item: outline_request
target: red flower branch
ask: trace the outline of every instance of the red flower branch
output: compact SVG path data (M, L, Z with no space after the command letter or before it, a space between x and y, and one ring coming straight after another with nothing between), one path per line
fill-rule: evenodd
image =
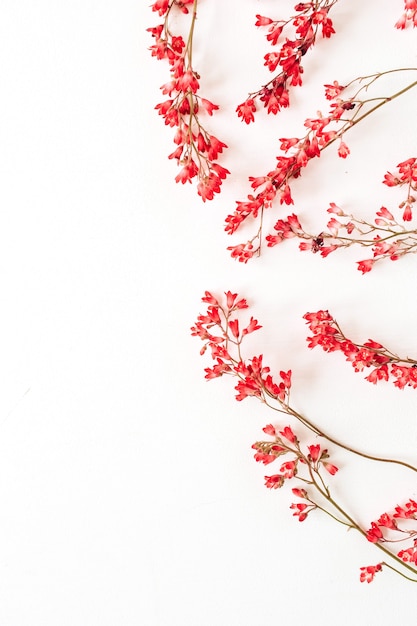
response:
M381 344L371 339L362 344L356 343L346 337L335 319L326 311L320 311L313 313L303 315L313 336L307 338L309 349L319 346L326 352L341 351L345 356L347 361L351 363L356 373L372 367L371 373L364 379L374 384L382 380L387 381L391 378L398 389L404 389L407 385L417 390L417 360L406 357L402 358L392 352Z
M274 46L281 42L280 50L266 54L264 58L265 64L272 73L279 67L280 71L270 81L257 91L249 94L246 100L237 107L238 116L248 124L254 121L254 114L257 109L256 101L262 102L268 113L276 115L281 109L290 106L289 91L290 87L302 85L303 68L301 62L306 53L313 47L320 32L323 38L329 38L335 33L332 21L328 16L330 9L336 4L337 0L320 0L316 2L310 2L298 3L294 8L296 14L286 20L274 20L269 17L257 15L256 27L267 28L266 39ZM291 39L286 36L282 43L283 35L289 34L293 29L295 36Z
M356 246L372 249L372 257L358 262L358 269L364 274L370 271L378 261L385 259L395 261L409 254L417 253L417 228L411 229L398 222L387 208L383 206L377 211L374 223L358 218L351 214L347 214L332 202L327 212L334 215L327 223L327 229L315 235L308 233L302 225L297 215L293 214L277 221L274 227L275 233L266 237L267 245L272 247L289 239L297 238L303 240L299 245L300 250L318 253L323 257L327 257L336 250ZM417 158L411 158L397 165L398 171L394 174L387 172L383 181L388 187L400 186L406 186L406 198L398 205L402 212L402 222L407 223L412 220L412 205L416 201L417 183Z
M227 146L204 128L200 118L200 112L210 116L220 107L198 94L200 74L193 68L192 59L194 27L197 15L197 0L157 0L152 6L152 10L164 17L163 23L147 29L156 41L150 49L152 55L159 59L166 59L170 65L171 73L170 81L161 86L162 93L168 95L168 99L156 105L158 112L163 118L166 125L176 129L174 140L176 148L168 157L176 160L181 169L175 180L183 184L198 179L197 190L203 201L210 200L221 190L221 184L230 172L215 161ZM184 14L190 14L190 23L187 41L180 35L174 35L170 30L169 19L173 11L179 11ZM192 5L191 14L187 5Z
M367 532L367 538L371 543L378 544L395 544L407 542L406 547L402 547L398 552L395 548L396 555L400 560L417 568L417 526L412 523L417 521L417 502L410 498L406 503L395 507L395 512L383 513L378 520L372 522L370 527ZM372 581L376 572L381 570L382 563L375 566L369 566L366 568L362 568L361 580L368 582Z
M264 364L263 355L255 356L249 359L243 359L242 344L247 336L261 328L257 320L252 317L243 324L238 313L248 308L247 300L227 291L224 303L207 291L201 300L208 305L206 313L199 316L191 331L192 336L198 337L204 342L200 354L204 355L208 349L215 364L205 369L205 379L210 380L226 375L233 377L237 382L235 386L236 400L241 401L249 397L254 397L273 410L297 420L316 435L325 438L328 442L350 452L371 460L398 464L417 472L417 468L404 462L370 455L357 450L335 439L294 408L290 402L290 393L292 385L292 371L281 370L278 378L271 375L269 367Z
M358 532L388 556L395 565L382 561L375 566L360 567L360 581L369 583L384 566L413 582L417 582L417 530L400 526L398 520L417 520L417 503L411 500L402 507L396 507L396 513L392 515L384 513L377 522L372 522L370 529L366 531L354 519L332 496L322 469L333 476L338 472L338 468L328 461L329 455L327 450L316 444L307 446L307 452L303 450L298 438L289 425L280 430L270 424L262 430L268 435L274 437L273 441L258 441L252 447L256 450L255 461L268 465L290 453L291 459L281 464L279 473L265 476L265 486L271 490L282 488L288 480L295 479L301 482L299 486L292 488L292 493L301 500L291 504L290 508L297 519L302 523L315 510L321 511L335 521ZM388 548L386 544L410 540L414 543L409 547L398 551L394 548ZM401 538L393 538L386 535L387 529L392 535L395 530Z
M240 401L248 397L255 397L270 408L300 422L310 431L345 450L370 460L401 465L415 472L417 468L402 461L373 456L356 450L323 433L316 425L295 410L290 403L290 392L292 384L292 371L280 371L278 380L272 376L269 368L264 364L262 355L244 360L241 344L247 335L261 328L257 320L251 317L242 324L240 313L248 307L247 301L230 291L225 293L225 298L223 302L207 291L202 300L208 305L206 313L200 315L191 330L193 336L199 337L203 342L202 354L209 350L215 365L205 369L207 381L228 374L236 379L236 399ZM294 516L303 522L314 510L320 510L338 523L356 530L369 540L370 535L332 496L322 471L333 476L338 472L338 467L329 460L328 450L317 443L309 444L305 450L290 425L279 429L271 424L262 429L267 435L273 437L273 441L259 441L254 444L255 460L265 465L269 465L284 456L290 457L280 464L279 472L265 477L265 484L270 489L282 488L287 481L296 478L301 482L301 486L293 488L292 493L302 501L291 504ZM375 546L394 562L395 566L385 562L361 568L360 580L369 582L384 565L410 580L417 582L417 578L408 576L417 573L414 568L403 554L393 552L380 541L375 541Z
M291 181L301 176L303 170L314 157L320 157L322 151L335 142L339 141L338 152L339 157L344 158L349 154L349 149L344 140L344 136L348 131L385 104L400 96L417 85L417 81L413 81L404 88L390 96L364 97L365 92L382 77L394 72L417 71L417 68L388 71L354 79L348 85L342 86L336 81L325 86L326 98L333 101L326 117L319 112L316 118L308 118L303 125L308 129L302 138L280 138L282 154L277 157L277 166L266 175L248 178L256 195L250 194L246 201L238 201L236 211L227 217L225 229L228 234L233 235L249 217L259 223L255 236L245 243L228 247L233 258L246 263L250 258L260 254L263 237L263 216L265 209L271 208L277 197L280 204L294 204L290 186Z

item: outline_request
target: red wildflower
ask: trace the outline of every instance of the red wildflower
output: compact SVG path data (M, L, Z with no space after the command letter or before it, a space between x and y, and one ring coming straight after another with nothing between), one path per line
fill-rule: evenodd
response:
M407 14L405 13L403 13L400 18L399 18L395 24L395 28L400 29L402 30L406 28L407 22Z
M254 117L253 113L256 111L256 107L255 103L253 99L250 98L244 102L237 107L236 112L238 113L238 117L241 117L243 121L247 124L254 121Z
M219 154L222 153L224 148L227 148L227 145L219 140L213 135L208 135L207 150L208 157L210 161L216 160Z
M413 563L417 566L417 540L415 540L414 543L413 547L407 548L409 549L402 550L398 552L398 557L403 561L407 563Z
M239 262L247 263L247 261L253 257L255 253L253 250L253 246L250 242L246 244L240 244L236 246L231 246L226 249L230 250L232 258L235 258L239 260Z
M283 382L284 385L288 390L291 386L291 381L292 371L290 370L286 371L288 372L280 371L280 376Z
M208 115L212 116L214 111L219 109L219 106L204 98L200 98L201 105L202 105L205 110L208 114ZM224 147L226 147L225 144Z
M157 12L161 16L163 16L167 11L169 7L169 0L156 0L151 6L152 11Z
M297 488L293 488L292 491L293 494L298 497L303 498L305 499L307 496L307 491L304 489Z
M346 158L350 153L350 151L347 145L342 141L341 141L338 149L338 153L339 157L344 158Z
M384 527L394 530L398 529L398 525L394 517L386 513L385 513L380 516L380 517L377 522L378 525Z
M370 566L362 567L360 569L360 582L365 582L369 583L372 582L376 573L382 570L382 565L383 564L379 563L378 564L374 566Z
M382 206L378 212L377 210L377 215L390 221L394 221L394 217L392 214L386 207Z
M395 507L396 512L394 515L395 518L410 519L417 519L417 502L411 499L402 507L400 506Z
M265 60L264 66L265 64L271 72L275 70L277 66L280 61L280 54L273 52L274 53L267 53L264 58Z
M207 291L205 291L205 295L202 299L202 301L207 303L213 305L217 306L219 304L217 299L209 292Z
M313 462L317 462L321 457L321 449L320 445L311 445L309 446L308 447L309 453L309 457Z
M254 458L256 462L259 462L265 464L263 465L268 465L276 460L276 456L272 454L267 454L260 451L259 451L255 453Z
M342 209L332 202L327 210L328 213L332 213L339 216L343 216L345 215Z
M357 261L358 269L358 270L362 272L362 275L371 271L374 264L374 260L372 259L369 259L358 262Z
M296 436L292 430L290 426L286 426L280 431L280 435L281 435L286 439L292 443L294 443L298 442L298 440Z
M326 99L331 100L339 96L340 94L345 88L344 86L339 85L338 81L334 81L333 84L326 84L324 85L325 89L325 95Z
M286 462L281 465L280 470L285 478L289 479L294 477L297 473L297 465L296 461L288 461Z
M270 18L262 16L258 14L256 16L257 20L255 24L258 27L267 26L273 23L273 20Z
M295 516L299 518L297 519L301 522L305 520L312 509L305 503L295 503L291 504L290 509L294 510L293 516Z
M230 367L219 358L217 364L212 367L214 368L205 368L205 373L206 371L205 378L207 380L211 380L231 371Z
M263 327L257 323L259 322L251 316L249 324L242 332L242 336L249 334Z
M411 221L412 219L412 213L411 204L407 203L404 208L403 216L402 217L403 221Z
M269 476L265 476L265 486L270 489L276 489L282 487L285 481L285 477L283 475L277 474L275 475Z
M330 463L323 461L323 463L322 463L324 467L331 475L335 475L337 473L338 469L338 467L331 463Z
M366 537L370 543L377 543L382 540L384 539L383 533L382 532L379 526L376 522L372 522L371 524L371 528L367 531Z
M385 364L381 366L372 370L370 374L365 379L374 384L376 384L379 380L383 380L388 381L389 377L388 366Z
M274 426L270 424L270 425L265 426L262 430L268 435L275 437L276 435L276 430Z
M180 182L184 185L187 181L191 183L191 179L198 175L198 168L194 161L190 160L181 170L175 178L176 182Z
M229 327L231 331L233 336L237 339L239 336L239 322L236 318L235 320L229 320Z

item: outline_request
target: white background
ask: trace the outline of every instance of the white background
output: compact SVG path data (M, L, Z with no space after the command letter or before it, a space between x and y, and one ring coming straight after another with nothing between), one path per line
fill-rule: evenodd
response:
M218 294L230 289L247 298L263 329L253 336L249 357L261 352L273 370L293 369L293 405L337 437L368 452L395 456L416 463L416 391L366 383L340 356L307 350L303 313L327 307L354 339L376 339L401 354L416 355L416 258L378 265L370 275L361 276L354 263L365 256L357 250L323 259L298 252L293 242L270 250L247 266L233 262L224 248L234 242L223 233L224 218L249 191L247 177L265 174L274 165L279 137L301 134L303 120L326 106L321 86L336 79L342 83L363 73L416 64L416 31L398 32L393 26L402 12L402 1L341 0L331 13L337 33L305 56L305 85L291 93L293 107L276 119L262 114L249 128L234 116L234 107L268 78L262 56L271 49L254 24L256 12L278 18L291 15L294 2L202 0L195 36L195 66L201 74L202 95L223 107L208 123L212 132L231 147L220 162L233 171L219 199L203 205L192 186L175 185L176 165L166 157L173 150L172 133L153 109L163 98L158 87L169 80L168 66L150 57L151 36L144 30L161 22L145 2L98 0L16 2L0 2L0 202L1 385L0 412L0 626L252 626L259 623L362 624L409 623L416 606L414 586L387 571L369 585L359 584L359 567L381 559L372 545L317 514L301 525L291 516L289 492L270 492L263 487L265 469L253 463L251 445L273 417L253 399L237 404L230 379L205 382L199 341L190 337L189 328L205 306L199 302L206 288ZM411 92L357 127L346 139L353 154L344 162L330 148L293 186L295 209L308 225L323 224L329 201L371 217L382 203L395 208L396 193L380 184L385 172L416 153L415 93ZM335 492L365 527L384 511L417 494L415 478L410 473L354 462L335 451L332 458L342 469L334 480Z

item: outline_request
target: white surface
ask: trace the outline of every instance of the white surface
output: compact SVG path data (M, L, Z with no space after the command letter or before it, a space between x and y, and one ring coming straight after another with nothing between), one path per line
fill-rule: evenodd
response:
M293 2L203 0L197 25L195 58L206 97L224 107L210 122L211 129L231 147L221 163L234 170L220 198L203 206L192 187L175 185L176 166L165 157L172 151L172 133L153 110L169 72L165 64L150 58L148 28L159 21L143 1L2 2L0 13L0 58L2 95L0 103L1 238L0 247L1 328L0 485L0 626L249 626L297 619L298 623L378 624L409 623L416 589L387 572L369 586L358 583L358 567L378 561L374 547L317 515L300 526L290 515L288 493L268 492L263 485L264 468L253 463L251 445L272 417L253 400L237 404L229 379L205 383L199 342L188 335L205 289L219 293L231 289L248 298L263 328L254 337L254 353L262 352L272 368L293 369L295 406L339 437L369 451L416 461L416 391L367 384L339 356L307 351L303 313L327 307L358 341L370 336L401 352L416 355L416 258L378 266L370 275L361 276L353 263L362 253L342 253L326 260L298 253L293 243L269 251L247 267L233 262L224 248L232 242L223 232L223 219L248 192L247 175L261 175L273 165L279 137L299 133L300 121L324 105L321 84L403 64L416 65L416 31L398 32L392 27L402 11L402 2L341 1L332 12L337 34L305 57L305 86L292 92L293 107L278 118L262 116L250 127L243 126L231 112L266 76L261 57L269 50L261 32L253 27L255 13L289 16ZM307 216L331 202L366 208L371 212L394 195L380 184L385 171L416 152L415 93L387 107L346 138L353 154L344 162L328 151L294 186L297 213ZM341 469L338 490L365 524L402 498L417 497L415 479L402 472L379 472L359 464Z

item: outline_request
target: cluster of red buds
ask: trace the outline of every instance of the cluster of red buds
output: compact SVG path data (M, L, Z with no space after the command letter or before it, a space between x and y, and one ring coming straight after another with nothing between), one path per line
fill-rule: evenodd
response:
M319 491L322 489L327 490L321 472L322 467L333 477L337 472L339 467L328 461L329 455L327 449L323 449L319 444L312 444L307 446L307 452L303 451L298 438L290 426L285 426L281 431L270 424L262 429L268 435L274 437L274 441L258 441L251 447L256 450L254 457L257 462L268 465L280 457L290 454L292 458L282 463L278 474L265 477L265 486L270 489L282 488L286 481L295 477L306 485L315 487L319 484ZM292 489L292 493L306 502L292 504L290 508L294 510L293 516L297 517L299 521L304 521L310 512L321 507L313 500L309 496L306 489L296 487Z
M399 389L403 389L408 386L417 389L417 361L408 357L402 358L392 352L381 344L371 339L361 344L356 343L345 336L337 322L328 311L323 310L313 313L303 315L313 335L307 338L309 349L319 346L326 352L341 351L357 373L369 368L373 368L365 379L374 384L381 380L388 381L391 377L394 381L394 386Z
M163 118L166 125L176 129L174 142L177 147L168 157L176 160L181 169L174 180L183 184L196 178L198 195L205 201L213 199L214 195L220 192L222 183L230 172L215 161L227 146L204 128L200 116L201 112L210 116L220 107L199 94L199 75L192 66L192 53L193 37L197 6L196 0L158 0L152 6L153 11L164 17L163 23L148 29L155 41L150 49L152 55L159 59L167 59L171 72L171 79L161 87L162 93L169 98L155 106L158 112ZM187 5L192 5L188 38L186 42L181 35L173 35L168 21L172 11L176 10L187 15L189 11Z
M322 449L319 444L313 444L308 446L308 453L303 453L300 446L300 442L290 426L285 426L282 430L278 430L271 424L262 429L266 434L275 437L273 442L262 441L254 443L252 448L256 450L254 457L256 461L267 465L273 462L279 457L290 453L294 456L290 461L286 461L280 468L280 473L274 477L265 477L267 487L276 489L282 486L286 479L294 478L299 472L299 464L308 465L314 472L318 473L321 465L332 475L335 475L338 469L335 465L327 461L329 457L327 449Z
M286 372L280 371L280 381L275 381L271 376L269 367L263 365L263 355L255 356L245 361L242 357L240 348L243 340L249 334L261 328L256 319L252 317L242 329L236 313L242 309L248 308L246 300L228 291L226 295L226 301L225 306L208 291L201 300L209 305L207 311L204 315L200 315L191 330L193 336L197 336L205 342L201 351L202 355L208 348L215 363L213 367L205 369L205 379L210 380L226 374L236 377L238 381L235 388L237 392L236 399L240 401L250 396L254 396L265 402L267 397L277 400L284 404L288 402L291 383L291 371Z
M413 522L417 521L417 502L410 498L405 504L396 506L394 512L384 513L377 520L372 523L366 534L368 541L374 544L380 545L395 544L407 542L406 546L395 550L396 555L403 563L407 564L410 571L417 573L417 528ZM378 571L381 571L383 565L388 565L385 563L378 563L377 565L361 568L361 581L371 582Z
M267 29L266 39L274 46L281 44L279 50L266 54L264 58L265 64L272 73L279 67L279 72L270 81L257 91L249 94L245 101L236 108L238 116L247 124L254 121L254 114L257 110L256 102L260 101L269 113L276 115L282 108L286 108L290 105L289 92L290 87L302 85L303 67L301 63L302 59L314 45L320 31L323 38L330 38L335 32L332 21L328 16L330 10L337 0L321 0L317 2L298 3L294 8L296 14L285 20L274 20L269 17L257 15L255 26ZM294 30L293 39L287 36ZM281 41L285 35L285 41Z
M417 537L417 527L412 528L406 521L409 520L417 521L417 502L411 499L404 504L396 506L394 513L383 513L378 520L372 522L367 534L367 539L372 543L387 543L411 540L415 541ZM413 562L417 565L417 552L414 548L400 551L399 556L406 562Z

